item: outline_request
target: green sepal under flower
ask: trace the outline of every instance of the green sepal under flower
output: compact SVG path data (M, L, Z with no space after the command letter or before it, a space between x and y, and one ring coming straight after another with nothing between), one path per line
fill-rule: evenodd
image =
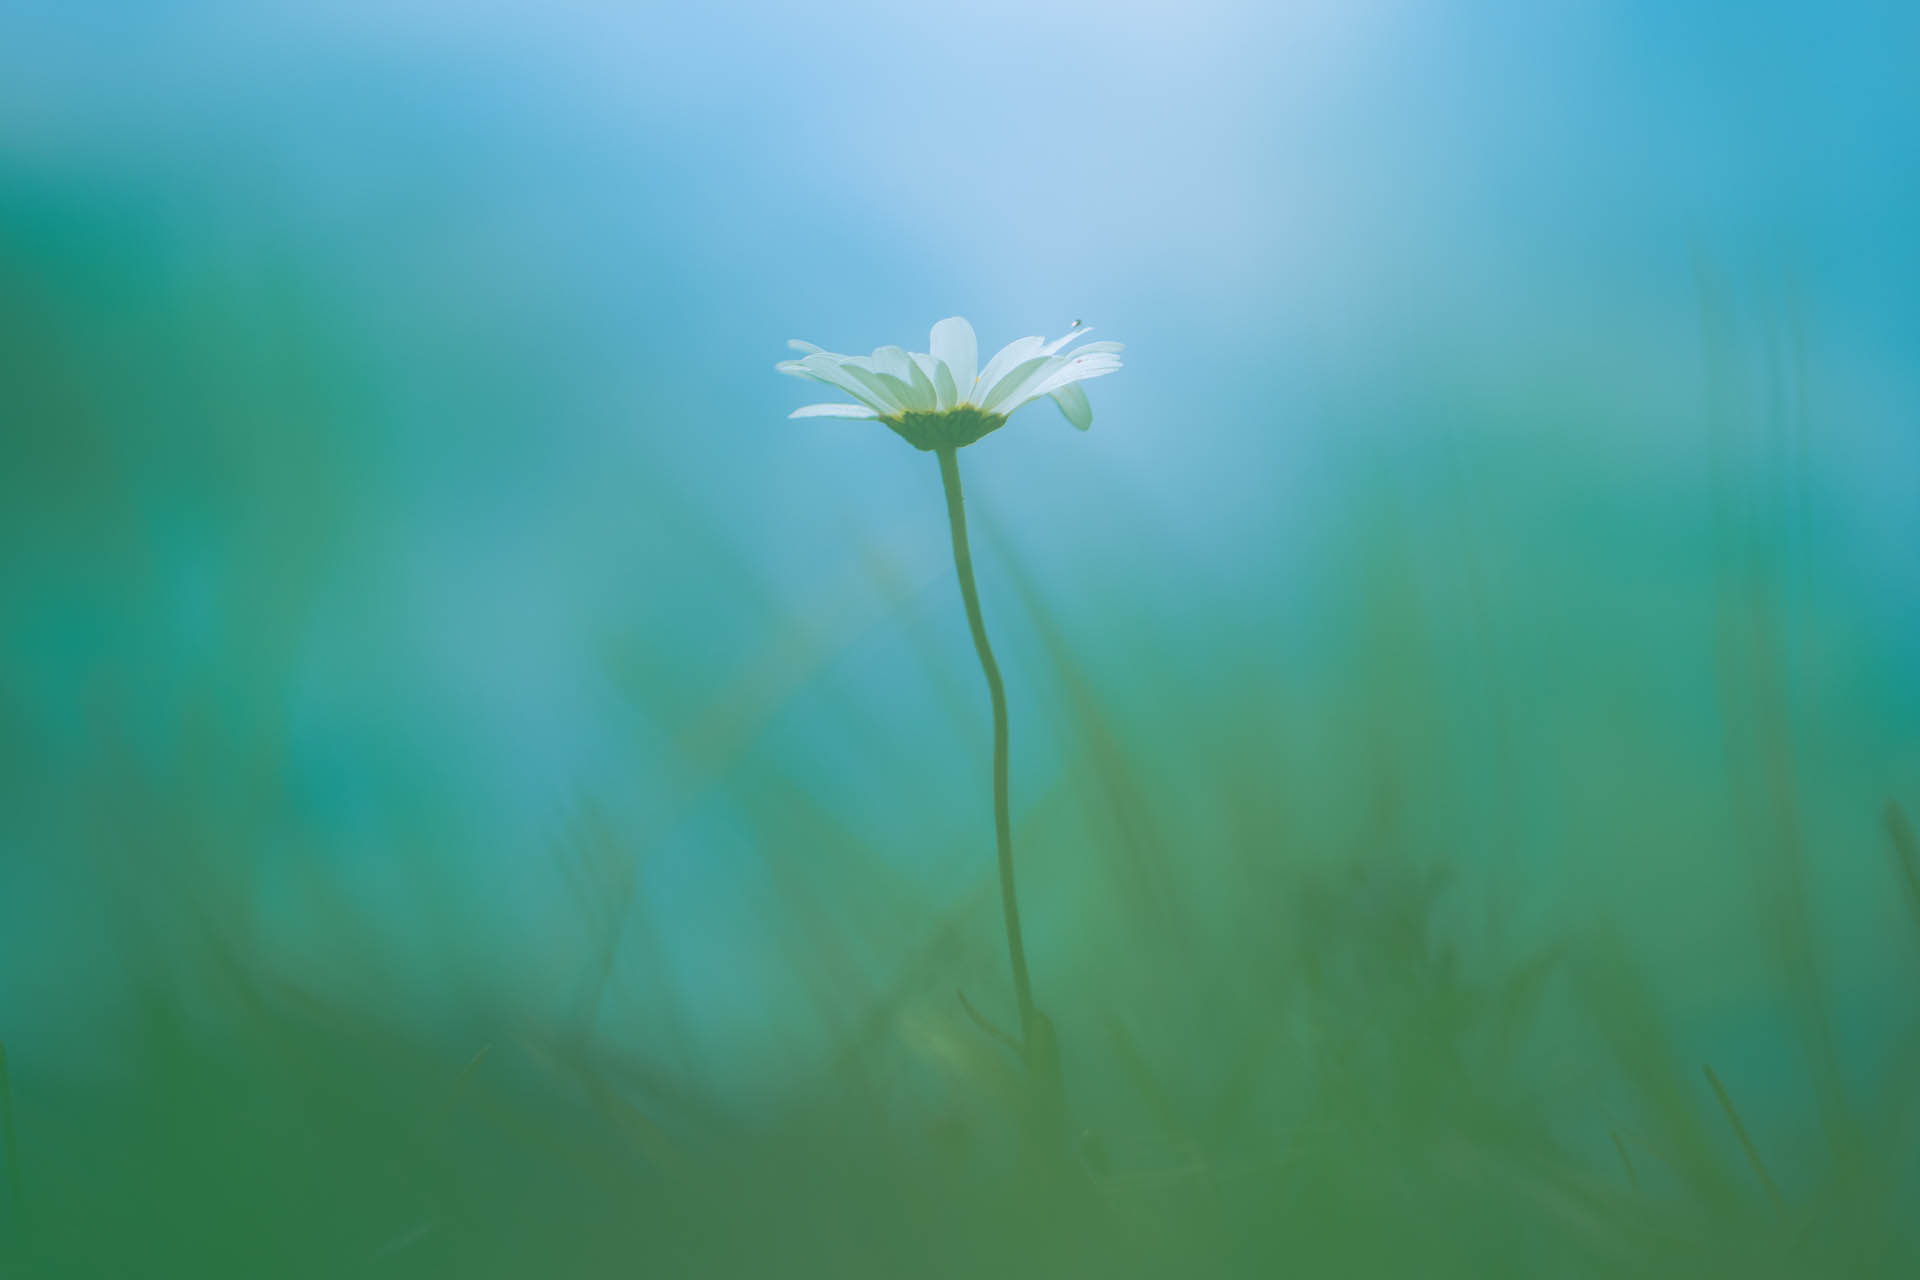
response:
M911 411L879 419L917 449L930 452L943 448L958 448L972 443L1006 423L1006 417L963 405L947 410L928 413Z

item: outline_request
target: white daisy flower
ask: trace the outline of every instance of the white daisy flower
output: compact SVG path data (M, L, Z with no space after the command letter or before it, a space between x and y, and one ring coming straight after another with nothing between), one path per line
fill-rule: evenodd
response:
M1103 341L1063 350L1090 331L1078 324L1065 336L1051 342L1028 336L1005 345L980 369L975 332L965 319L956 315L932 326L929 353L908 352L897 346L882 346L866 357L836 354L797 339L788 343L804 357L777 363L777 371L834 386L859 402L811 404L789 414L793 418L829 417L879 420L921 450L951 449L969 444L1002 425L1014 411L1043 396L1051 397L1071 424L1083 430L1091 425L1092 409L1079 383L1120 369L1121 343Z

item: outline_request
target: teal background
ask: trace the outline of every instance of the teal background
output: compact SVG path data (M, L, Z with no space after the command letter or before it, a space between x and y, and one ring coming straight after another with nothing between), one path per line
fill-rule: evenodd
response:
M380 1255L380 1266L599 1274L644 1249L541 1199L545 1163L502 1135L606 1128L552 1114L552 1058L588 1064L684 1149L743 1161L774 1190L688 1191L691 1219L821 1184L820 1220L879 1217L871 1195L753 1143L834 1119L850 1165L927 1173L926 1117L964 1114L992 1169L1008 1069L954 1007L952 988L1011 1021L990 859L986 709L958 605L934 463L870 423L785 421L815 390L772 372L789 336L861 352L966 314L985 348L1082 320L1129 346L1083 437L1042 403L962 455L987 614L1012 698L1016 836L1036 988L1060 1025L1075 1110L1129 1174L1258 1163L1308 1127L1421 1129L1383 1100L1449 1080L1421 1017L1443 970L1489 1008L1549 954L1477 1073L1495 1097L1525 1097L1583 1179L1621 1181L1609 1129L1706 1153L1666 1190L1769 1260L1763 1197L1697 1069L1712 1060L1810 1233L1863 1251L1914 1192L1910 1104L1919 909L1885 829L1886 805L1920 814L1920 364L1920 15L1908 4L1181 4L788 5L13 3L0 10L0 1038L10 1064L22 1199L4 1218L22 1256L111 1273L289 1273L310 1220L361 1258L413 1229L412 1188L454 1167L504 1170L458 1229ZM371 1155L484 1045L502 1118L383 1183ZM1323 1221L1382 1202L1410 1163L1346 1154ZM1502 1153L1508 1130L1459 1101L1437 1114ZM915 1267L822 1245L825 1274ZM1165 1240L1226 1239L1177 1210ZM1324 1069L1326 1039L1375 1045Z

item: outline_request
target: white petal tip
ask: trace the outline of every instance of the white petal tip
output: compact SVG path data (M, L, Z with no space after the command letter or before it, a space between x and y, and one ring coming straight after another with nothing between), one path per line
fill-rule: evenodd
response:
M1090 404L1085 394L1078 385L1070 384L1054 390L1049 393L1070 425L1081 431L1089 430L1092 420L1092 412Z
M788 419L829 418L854 419L877 419L879 415L876 411L866 406L850 404L827 403L804 406L793 411L788 415Z

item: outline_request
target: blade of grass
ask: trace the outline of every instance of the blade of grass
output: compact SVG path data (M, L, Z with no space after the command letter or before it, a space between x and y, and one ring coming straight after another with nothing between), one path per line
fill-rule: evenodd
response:
M1751 392L1746 363L1738 358L1731 290L1703 256L1696 256L1695 269L1709 395L1718 612L1716 644L1720 707L1738 816L1751 825L1746 838L1764 855L1756 861L1761 899L1815 1088L1827 1141L1836 1159L1859 1145L1858 1129L1843 1082L1810 911L1812 893L1797 755L1795 701L1791 684L1795 514L1805 535L1806 512L1789 510L1786 494L1797 484L1805 490L1804 460L1792 456L1783 438L1804 424L1791 420L1805 411L1804 384L1794 410L1787 410L1783 368L1761 325L1760 392Z
M1146 799L1154 793L1138 760L1131 758L1110 718L1104 712L1025 562L1007 543L997 520L988 512L977 521L1022 609L1041 641L1058 688L1064 692L1067 710L1091 756L1094 779L1106 801L1105 811L1114 837L1112 848L1116 878L1126 893L1137 923L1157 933L1164 944L1179 946L1185 941L1187 930L1177 911L1179 903L1165 855L1167 844Z
M984 1033L1004 1044L1018 1056L1025 1057L1020 1042L994 1024L979 1011L968 998L963 990L956 988L956 996L970 1020Z
M1570 957L1569 975L1577 1008L1584 1014L1609 1049L1626 1082L1646 1109L1651 1134L1661 1141L1649 1145L1710 1212L1724 1211L1735 1203L1733 1185L1713 1152L1713 1144L1685 1088L1668 1029L1662 1020L1650 982L1634 966L1624 945L1612 933L1603 931Z
M1627 1176L1630 1185L1635 1192L1640 1191L1640 1184L1635 1167L1623 1139L1617 1129L1610 1128L1609 1133Z
M1783 1210L1785 1206L1783 1198L1759 1153L1739 1113L1719 1077L1710 1064L1703 1064L1703 1071L1751 1167L1763 1186L1776 1210Z
M1901 882L1908 908L1916 929L1920 932L1920 843L1902 808L1895 801L1889 801L1883 811L1883 822L1889 838L1889 852L1894 864L1894 869Z

